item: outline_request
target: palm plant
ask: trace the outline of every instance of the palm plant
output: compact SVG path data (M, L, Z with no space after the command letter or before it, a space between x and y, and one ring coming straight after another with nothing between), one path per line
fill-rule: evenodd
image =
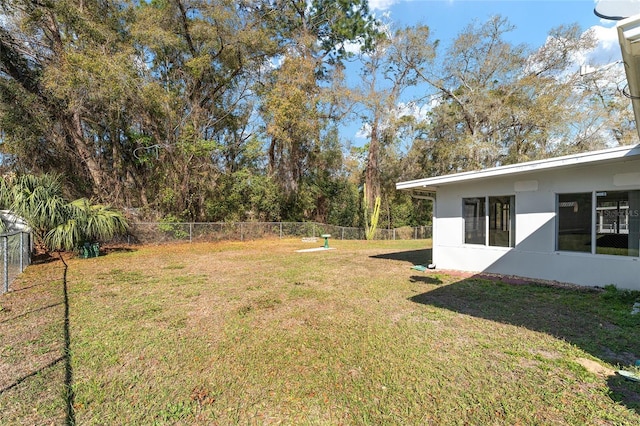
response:
M4 178L0 179L0 205L26 221L32 231L36 245L48 251L65 251L72 250L86 242L91 242L111 239L115 235L126 232L128 226L123 214L107 206L91 204L89 200L83 198L70 202L66 201L63 195L59 176L53 175L36 176L32 175L23 176Z
M59 177L54 175L44 175L40 176L28 175L22 175L2 179L0 199L4 208L9 210L13 214L24 219L28 224L33 234L36 245L42 246L46 233L63 220L62 211L66 202L62 195L62 189Z
M48 231L44 238L45 246L59 250L71 250L82 243L109 240L115 235L127 232L128 225L122 214L107 206L96 204L92 204L84 197L67 204L64 208L64 215L65 220L54 228Z

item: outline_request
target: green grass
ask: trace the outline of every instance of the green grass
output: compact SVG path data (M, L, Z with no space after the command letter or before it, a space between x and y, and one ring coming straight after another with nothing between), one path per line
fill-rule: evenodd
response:
M312 245L296 240L266 240L242 243L182 244L115 251L95 259L68 259L70 366L63 363L64 348L63 264L59 261L30 266L14 285L15 291L0 297L0 409L3 424L60 424L70 417L64 410L69 401L77 424L173 425L280 424L456 425L461 424L640 424L640 385L612 374L618 368L632 369L640 354L639 318L629 314L639 294L608 287L601 291L538 285L511 284L439 271L418 272L409 267L430 260L424 241L357 242L331 240L332 251L295 253ZM71 381L72 394L65 392L65 381Z

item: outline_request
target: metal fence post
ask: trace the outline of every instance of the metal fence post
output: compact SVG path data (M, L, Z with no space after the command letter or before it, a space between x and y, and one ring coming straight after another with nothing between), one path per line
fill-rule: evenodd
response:
M8 247L8 236L2 236L3 240L2 244L3 250L3 261L4 291L5 293L9 291L9 282Z
M192 241L193 235L192 237L193 231L193 223L189 223L189 242L192 243Z
M284 238L283 237L283 225L281 221L279 225L280 227L280 239Z
M24 265L23 261L24 253L24 235L22 232L18 235L20 236L20 241L19 248L20 252L19 256L20 270L21 274L24 270Z

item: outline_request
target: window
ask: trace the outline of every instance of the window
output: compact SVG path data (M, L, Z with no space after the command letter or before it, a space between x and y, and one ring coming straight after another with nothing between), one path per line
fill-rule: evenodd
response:
M575 193L573 194L559 194L557 202L558 227L557 232L557 250L566 251L591 252L591 238L592 234L591 230L592 216L592 193Z
M514 206L515 196L506 196L502 197L489 197L489 246L515 247L515 211Z
M639 256L640 228L640 190L631 191L601 191L595 192L595 206L593 206L593 193L559 194L557 200L557 250L572 251L625 256Z
M464 237L465 244L475 244L505 247L515 247L515 196L501 196L499 197L491 197L463 198Z
M640 225L640 191L602 191L596 193L596 253L627 256L639 256L638 248Z
M463 216L465 229L464 242L468 244L485 244L485 219L486 215L485 202L485 198L465 198L463 201Z

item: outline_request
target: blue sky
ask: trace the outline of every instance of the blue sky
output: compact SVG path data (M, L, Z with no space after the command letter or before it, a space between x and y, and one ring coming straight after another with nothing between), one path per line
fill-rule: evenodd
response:
M468 25L475 21L481 23L498 14L508 19L516 28L506 36L512 43L524 43L536 48L543 45L549 30L560 25L577 23L585 30L596 26L598 37L603 40L597 52L593 52L588 59L600 63L615 61L620 58L619 48L614 27L616 22L603 20L594 14L595 0L410 0L369 0L370 9L378 16L388 14L390 19L399 26L411 25L420 23L428 25L434 38L439 39L445 46ZM639 0L615 0L631 4ZM605 2L610 2L614 0L599 0ZM640 12L640 2L638 2L638 12Z
M584 31L595 27L597 37L600 41L597 48L577 59L576 72L583 65L597 67L617 61L621 56L614 21L603 20L594 14L595 0L404 0L369 0L369 8L379 19L384 17L383 21L390 21L397 27L419 24L425 24L430 28L433 39L439 39L442 47L446 48L467 26L475 22L481 24L494 15L505 16L516 29L504 36L507 40L515 44L524 43L534 50L544 45L549 30L560 25L577 23ZM352 123L342 130L342 135L358 145L366 142L366 137L356 123ZM619 1L631 3L638 2L638 12L640 12L640 0L598 0L602 1Z
M370 7L377 16L388 11L392 20L400 25L409 25L419 23L427 24L431 29L434 36L444 42L451 39L475 19L482 22L497 14L507 17L517 28L509 36L512 41L518 43L522 42L537 46L543 44L550 29L561 24L579 23L584 29L597 25L602 25L603 21L593 13L595 2L591 0L508 0L491 1L481 0L369 0ZM608 26L613 26L611 21Z

